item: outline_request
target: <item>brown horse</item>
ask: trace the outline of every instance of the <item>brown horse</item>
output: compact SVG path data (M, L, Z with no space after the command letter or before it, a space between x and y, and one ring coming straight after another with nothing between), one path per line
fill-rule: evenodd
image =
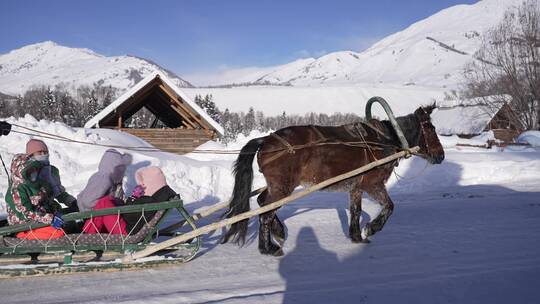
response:
M328 126L292 126L281 129L270 135L249 141L242 149L234 165L235 183L232 198L228 210L223 216L231 217L249 210L249 202L253 176L252 162L256 153L260 170L266 179L267 189L257 197L258 205L263 206L290 195L298 185L309 186L355 169L399 151L401 146L397 135L390 122L372 119L368 121L334 127ZM382 229L393 211L394 205L387 192L385 185L398 161L380 166L360 175L339 182L325 189L329 191L345 191L350 193L350 215L349 234L353 242L369 242L367 238ZM430 115L435 105L418 108L414 113L396 119L404 134L409 146L420 146L419 155L431 163L440 164L444 158L444 150L430 121ZM283 255L282 249L272 241L272 237L282 246L285 239L284 226L277 216L276 209L259 216L259 250L262 254ZM361 203L363 191L384 207L379 215L360 230ZM221 240L224 244L230 239L240 245L244 244L247 231L248 219L232 225Z

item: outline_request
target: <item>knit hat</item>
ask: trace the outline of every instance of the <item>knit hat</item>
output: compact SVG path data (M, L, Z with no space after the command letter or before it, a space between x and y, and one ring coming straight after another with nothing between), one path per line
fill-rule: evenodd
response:
M146 167L140 169L136 171L135 177L137 184L142 185L145 189L144 195L151 196L163 187L167 185L165 176L160 168L156 167Z
M28 141L26 145L26 153L27 155L31 155L36 152L40 151L44 151L48 152L48 148L46 144L43 141L35 139L32 139Z

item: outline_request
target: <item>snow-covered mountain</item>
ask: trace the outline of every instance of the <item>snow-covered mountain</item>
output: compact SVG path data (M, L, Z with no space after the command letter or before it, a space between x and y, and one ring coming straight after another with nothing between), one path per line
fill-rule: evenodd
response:
M129 88L152 72L159 71L165 74L180 87L193 87L190 83L182 79L173 73L148 60L132 56L119 56L107 57L96 53L89 49L73 48L62 46L50 41L29 45L0 56L0 92L11 95L20 94L27 90L30 86L42 84L51 86L63 82L73 87L98 82L118 88L122 90Z
M474 54L479 47L483 33L500 21L506 9L521 4L522 0L483 0L473 5L458 5L443 10L379 41L363 52L345 51L331 53L318 58L299 59L283 65L259 68L255 67L227 70L206 75L191 75L190 77L197 85L221 85L234 84L265 85L272 84L313 87L343 85L412 85L439 88L454 88L461 80L461 76L464 65L474 59ZM8 94L20 94L33 84L45 84L52 85L63 82L76 86L101 81L105 84L124 89L128 88L150 73L157 70L169 75L180 87L193 87L190 83L182 79L173 73L147 60L132 56L121 56L107 57L86 49L69 48L49 41L23 47L0 56L0 92Z
M345 51L331 53L316 59L312 58L298 60L288 64L272 67L228 71L222 74L220 79L213 79L222 83L285 84L296 86L310 86L354 84L362 83L373 84L385 83L442 87L451 87L460 82L462 69L466 63L474 59L474 53L480 46L482 34L501 21L504 11L509 8L521 4L522 0L484 0L472 5L458 5L443 10L400 31L381 40L365 51L361 52Z

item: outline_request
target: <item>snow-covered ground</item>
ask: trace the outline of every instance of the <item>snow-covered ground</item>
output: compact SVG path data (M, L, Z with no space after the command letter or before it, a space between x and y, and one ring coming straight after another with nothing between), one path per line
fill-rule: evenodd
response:
M540 149L519 147L495 150L456 147L456 143L464 140L453 137L441 137L446 153L446 160L440 165L428 165L417 157L402 161L388 184L396 209L384 230L371 238L372 244L352 244L348 237L348 196L343 193L316 193L283 207L278 214L288 228L284 257L278 258L259 255L257 248L257 220L251 219L248 244L242 249L230 244L218 245L221 230L203 236L203 247L195 259L184 265L136 271L0 280L0 297L2 303L259 303L537 303L540 295L540 237ZM134 164L129 167L125 185L127 192L133 185L133 173L137 168L151 164L162 167L172 188L182 194L189 211L201 210L229 197L233 182L230 167L235 158L231 155L192 154L181 156L158 152L134 153ZM59 167L63 181L69 192L77 194L94 171L105 148L45 139L51 151L51 162ZM12 123L82 141L130 146L142 146L147 144L130 135L114 131L75 129L62 124L39 121L27 117L19 120L9 119ZM22 152L29 136L15 133L0 138L0 153L8 165L15 153ZM210 141L200 149L238 149L250 138L241 138L227 147ZM368 197L364 202L363 222L376 215L379 209ZM529 132L521 139L535 144L540 137L538 132ZM5 175L0 181L2 207L7 182ZM255 188L265 182L256 169ZM201 225L217 220L218 214L202 221Z

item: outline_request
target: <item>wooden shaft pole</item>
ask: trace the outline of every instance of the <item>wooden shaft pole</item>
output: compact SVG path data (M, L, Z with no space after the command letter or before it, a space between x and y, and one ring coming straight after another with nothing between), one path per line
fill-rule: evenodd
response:
M220 210L229 206L230 201L226 201L217 204L200 212L193 215L192 218L195 221L199 220L212 214ZM159 234L163 234L171 232L181 227L185 224L185 220L181 221L173 224L160 230ZM250 198L261 193L268 188L265 186L254 190L250 194Z
M140 251L125 255L121 262L126 263L137 259L145 257L158 251L188 240L201 235L218 229L226 226L275 209L295 200L305 196L311 193L322 189L342 180L349 178L370 170L376 167L406 156L419 151L419 147L416 146L408 150L402 151L389 156L348 172L334 177L317 184L299 192L294 193L289 196L268 205L235 216L227 219L204 226L177 237L172 238L157 244L148 247Z
M217 211L229 206L230 201L226 201L219 204L214 205L214 206L204 210L194 216L193 217L194 220L198 220L205 217L210 215ZM254 196L263 192L268 187L264 186L255 190L250 193L250 197Z

